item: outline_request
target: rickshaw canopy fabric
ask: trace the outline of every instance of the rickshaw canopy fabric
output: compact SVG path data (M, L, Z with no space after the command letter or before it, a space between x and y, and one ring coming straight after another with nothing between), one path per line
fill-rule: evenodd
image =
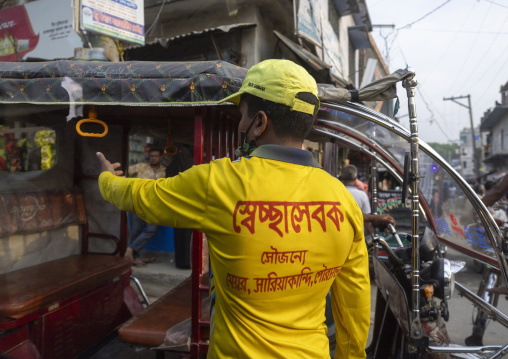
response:
M121 62L117 63L76 61L56 61L54 62L24 63L0 63L0 103L69 104L112 104L153 106L166 104L181 105L214 103L238 91L248 70L222 61L194 62Z
M137 61L112 63L62 60L51 62L10 62L0 63L0 103L69 104L113 104L148 106L161 105L193 105L213 104L239 90L248 70L223 61L185 62L145 62ZM393 73L366 86L358 91L332 87L328 85L318 85L320 101L344 102L349 101L380 101L396 97L396 83L415 74L407 70L398 70Z

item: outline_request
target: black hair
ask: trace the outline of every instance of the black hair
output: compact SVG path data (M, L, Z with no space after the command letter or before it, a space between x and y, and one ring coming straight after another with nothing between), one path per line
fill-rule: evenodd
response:
M163 150L160 148L156 147L152 147L149 149L149 153L152 152L159 152L160 156L161 155L163 154Z
M295 97L310 104L315 105L315 110L313 115L297 111L292 111L290 107L257 97L250 94L246 94L242 95L242 100L246 102L248 107L247 115L252 118L256 115L258 111L264 111L271 120L273 124L275 134L279 137L296 140L303 140L310 131L314 123L317 112L319 110L317 97L313 94L308 92L300 92Z
M356 166L352 165L347 165L342 168L342 169L340 177L341 181L355 181L357 178L357 174L358 172Z

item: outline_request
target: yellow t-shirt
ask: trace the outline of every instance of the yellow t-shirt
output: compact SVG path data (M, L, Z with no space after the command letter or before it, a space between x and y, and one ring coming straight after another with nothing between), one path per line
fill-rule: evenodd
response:
M100 190L104 198L123 210L136 213L148 223L173 227L193 228L206 233L209 245L211 272L211 334L208 358L329 358L329 346L325 322L325 296L332 287L332 306L336 327L336 358L364 358L370 318L370 284L368 270L368 255L364 240L362 213L352 196L338 180L319 168L258 157L253 157L232 162L228 159L220 159L208 164L195 166L175 177L155 180L117 178L108 172L102 173L99 179Z

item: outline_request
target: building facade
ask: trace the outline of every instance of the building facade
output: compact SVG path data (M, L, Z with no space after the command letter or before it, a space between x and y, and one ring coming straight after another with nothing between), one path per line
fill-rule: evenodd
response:
M487 132L487 139L485 149L485 163L491 166L496 173L508 171L508 82L500 88L501 98L501 102L496 102L495 107L485 113L481 121L481 130Z

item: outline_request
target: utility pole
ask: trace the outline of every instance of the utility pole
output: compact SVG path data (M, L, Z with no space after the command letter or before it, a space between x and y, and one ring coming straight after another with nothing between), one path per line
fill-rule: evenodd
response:
M471 103L471 97L469 93L467 96L460 96L447 98L443 98L443 101L450 100L463 107L468 108L470 117L471 134L472 138L473 156L474 171L476 176L479 176L479 162L476 153L476 145L474 129L472 110ZM468 98L468 106L456 100L463 99ZM482 137L480 132L480 139L482 143ZM483 143L482 144L482 154L483 152Z

